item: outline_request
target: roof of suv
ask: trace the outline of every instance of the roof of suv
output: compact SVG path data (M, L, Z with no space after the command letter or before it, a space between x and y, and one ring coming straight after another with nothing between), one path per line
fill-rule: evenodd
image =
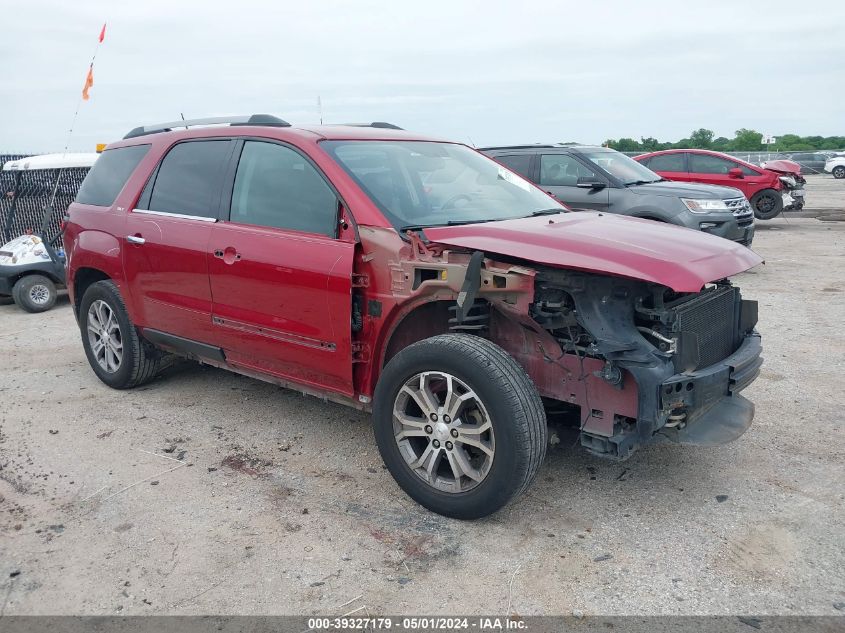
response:
M495 146L476 148L480 151L485 152L492 151L499 152L506 151L516 153L531 153L540 150L565 153L579 153L585 151L616 151L609 148L600 146L573 144L575 145L559 144L538 144L503 146Z
M290 138L306 139L311 141L322 140L405 140L442 142L444 140L406 131L390 123L378 122L359 124L323 125L308 125L294 126L271 115L253 115L234 117L218 117L203 119L187 120L143 126L132 129L118 142L111 146L136 144L152 137L158 139L178 139L199 138L222 135L231 136L267 136L281 139Z

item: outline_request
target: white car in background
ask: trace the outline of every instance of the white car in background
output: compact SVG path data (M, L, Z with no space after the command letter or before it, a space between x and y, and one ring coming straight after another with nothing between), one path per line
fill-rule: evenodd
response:
M824 169L825 172L832 173L835 178L840 179L845 178L845 156L832 156L825 162Z

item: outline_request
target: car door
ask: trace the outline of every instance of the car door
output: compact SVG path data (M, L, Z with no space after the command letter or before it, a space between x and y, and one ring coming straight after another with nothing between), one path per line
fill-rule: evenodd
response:
M750 198L759 188L759 182L765 179L755 171L739 163L722 157L708 154L689 152L689 181L736 188L741 190L745 196ZM740 177L730 172L735 169L740 169Z
M606 210L608 206L609 198L607 187L607 180L572 155L561 153L557 154L540 154L539 177L538 185L548 193L575 210L581 209ZM588 180L596 184L592 186L584 185Z
M670 153L660 154L654 155L642 161L647 167L662 177L668 180L684 181L689 181L690 175L687 166L687 154L684 152L672 152Z
M317 385L352 396L351 302L354 238L338 235L340 204L338 195L318 168L298 148L268 140L246 140L239 143L232 160L224 196L225 219L212 226L208 251L213 320L219 342L230 364L275 375L302 384Z
M227 160L234 148L234 141L226 139L180 141L171 147L152 174L137 204L126 216L126 246L123 250L124 269L133 299L140 314L138 325L192 340L211 343L214 336L211 320L212 299L208 276L207 252L212 228L219 216L221 185Z

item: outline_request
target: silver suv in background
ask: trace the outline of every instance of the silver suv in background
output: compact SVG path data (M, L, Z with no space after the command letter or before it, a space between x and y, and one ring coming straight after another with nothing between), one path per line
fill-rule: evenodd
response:
M626 155L609 148L577 145L523 145L481 148L480 151L532 181L545 191L573 209L597 210L664 222L699 230L750 246L754 236L754 214L742 192L736 188L668 181Z

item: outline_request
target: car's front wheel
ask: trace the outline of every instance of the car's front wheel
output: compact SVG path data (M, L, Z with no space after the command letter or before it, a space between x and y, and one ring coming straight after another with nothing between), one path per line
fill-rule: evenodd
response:
M840 179L845 178L845 166L840 165L833 168L832 173L835 178Z
M94 283L85 291L80 305L79 320L84 350L92 369L102 382L116 389L130 388L143 384L154 377L159 368L161 353L139 336L130 319L123 300L117 287L112 281L106 280Z
M783 198L779 191L771 189L765 189L755 194L750 201L752 207L756 218L762 220L772 219L782 212L783 208Z
M388 363L381 376L375 393L374 418L376 441L385 464L402 489L417 502L433 511L453 518L474 519L493 513L527 488L534 479L545 454L547 431L544 409L536 388L522 367L500 347L485 339L469 335L450 334L432 337L405 348Z

